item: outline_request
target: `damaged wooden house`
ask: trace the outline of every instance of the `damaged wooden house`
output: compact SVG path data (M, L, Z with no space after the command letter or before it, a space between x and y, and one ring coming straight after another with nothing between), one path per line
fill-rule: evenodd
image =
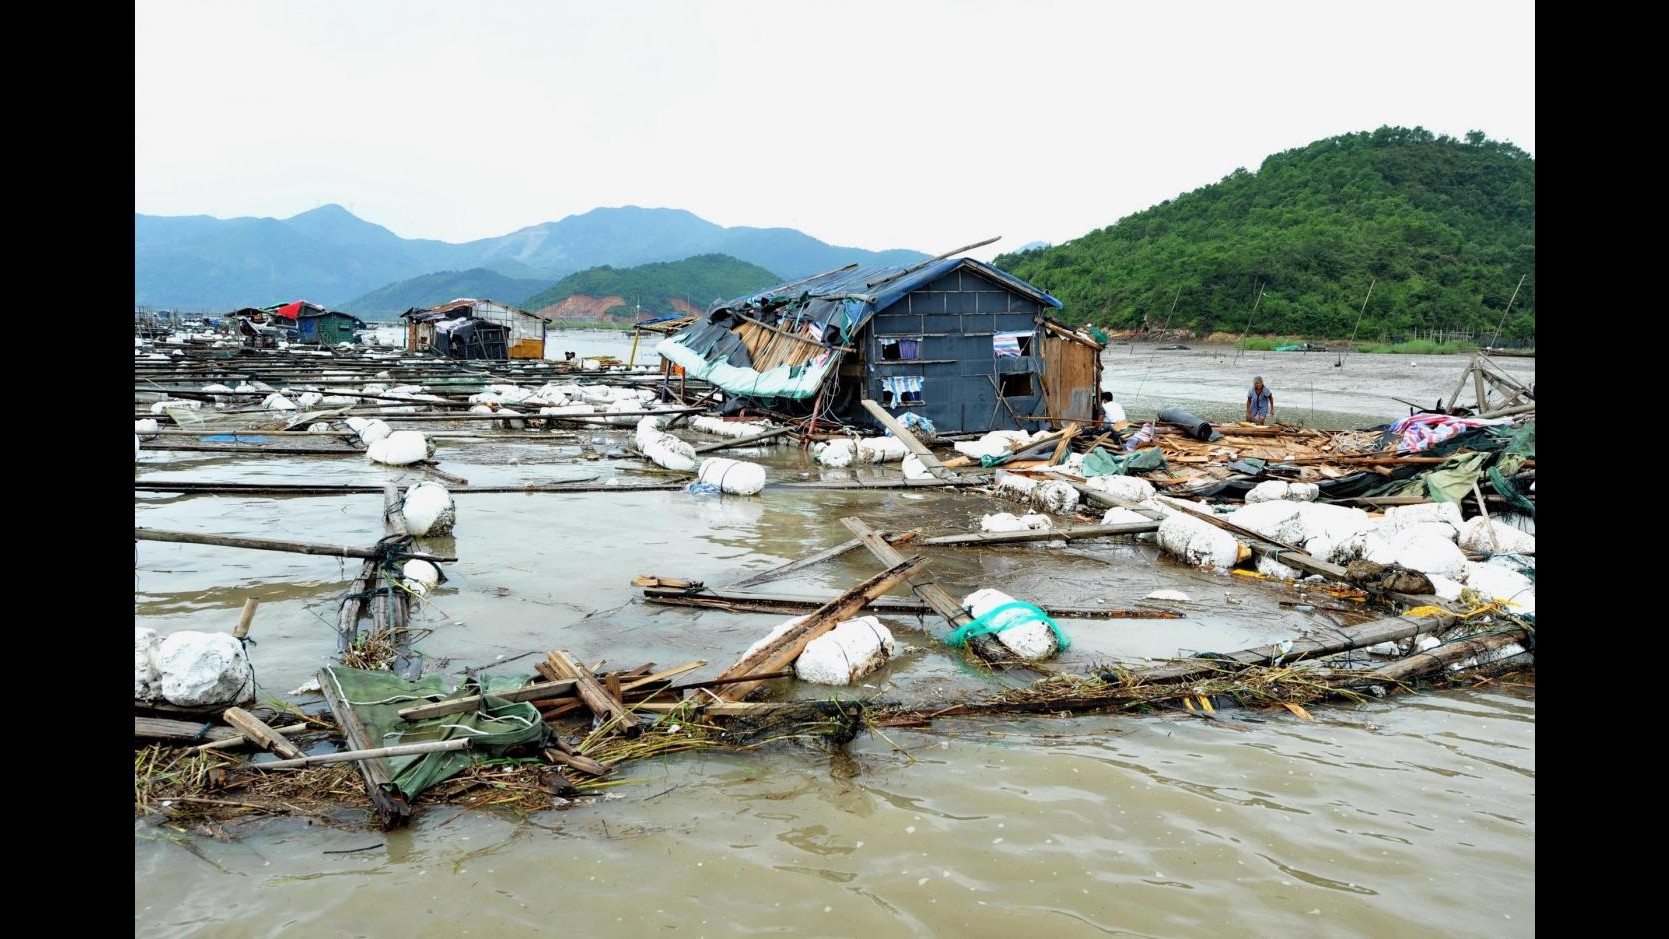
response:
M967 258L938 258L907 267L848 268L781 285L716 305L692 324L656 346L656 352L689 378L703 379L727 393L736 409L751 406L848 425L875 426L860 402L872 398L900 417L910 412L930 422L938 433L974 433L1017 428L1031 431L1066 420L1090 421L1100 418L1101 345L1046 315L1063 304L1034 286L989 265Z
M487 299L460 298L429 308L407 310L401 317L407 321L407 351L434 352L453 359L544 359L548 319L515 307Z

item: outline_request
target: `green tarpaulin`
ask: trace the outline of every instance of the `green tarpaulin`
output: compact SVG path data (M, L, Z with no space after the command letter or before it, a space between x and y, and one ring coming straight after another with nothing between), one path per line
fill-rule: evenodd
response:
M527 677L484 678L484 687L471 681L456 684L442 675L428 675L413 683L385 671L369 671L329 665L320 672L320 682L332 682L339 699L357 715L369 734L371 748L471 737L471 750L421 754L381 759L394 784L409 801L424 790L460 772L475 759L500 755L509 746L537 742L546 731L540 713L530 702L508 702L491 697L492 691L503 691L525 686ZM488 695L480 709L410 723L400 718L397 711L429 701L475 694Z
M1084 457L1082 471L1086 477L1105 475L1130 475L1165 469L1167 465L1162 452L1158 447L1142 448L1128 454L1113 454L1098 446Z

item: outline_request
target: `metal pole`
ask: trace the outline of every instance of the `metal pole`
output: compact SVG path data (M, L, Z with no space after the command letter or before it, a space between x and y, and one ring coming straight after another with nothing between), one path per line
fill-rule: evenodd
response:
M1528 275L1521 275L1521 278L1517 285L1502 316L1494 335L1490 343L1490 347L1493 347L1498 340L1499 334L1508 313L1524 280Z

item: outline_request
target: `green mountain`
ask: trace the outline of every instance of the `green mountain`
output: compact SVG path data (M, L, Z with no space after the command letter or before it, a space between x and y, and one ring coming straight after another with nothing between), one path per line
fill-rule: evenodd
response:
M442 271L392 283L346 302L342 307L361 316L382 316L402 313L414 307L425 308L463 297L495 300L517 306L523 297L546 288L551 281L540 278L513 278L481 267L462 271Z
M547 285L568 274L600 266L626 267L711 253L725 253L795 280L855 262L866 265L907 264L927 258L923 252L904 250L873 251L827 244L795 230L719 226L683 210L629 206L597 209L496 237L458 244L430 240L402 238L333 204L286 219L135 215L135 299L137 305L208 311L269 304L301 298L356 313L352 299L427 274L483 268L511 278L541 280Z
M993 264L1044 289L1063 301L1067 319L1117 328L1190 328L1201 334L1215 331L1349 338L1358 330L1364 339L1437 328L1493 335L1512 300L1502 337L1534 338L1535 170L1533 157L1509 143L1491 141L1476 130L1461 140L1415 128L1383 128L1331 138L1268 157L1254 174L1240 168L1222 180L1177 197L1062 245L998 256Z
M783 282L783 278L759 266L722 254L704 254L673 262L656 262L623 269L601 266L572 274L520 304L524 309L535 311L558 305L572 297L602 298L619 297L622 302L600 312L618 316L634 315L640 305L645 312L665 314L684 307L703 311L716 299L729 299Z

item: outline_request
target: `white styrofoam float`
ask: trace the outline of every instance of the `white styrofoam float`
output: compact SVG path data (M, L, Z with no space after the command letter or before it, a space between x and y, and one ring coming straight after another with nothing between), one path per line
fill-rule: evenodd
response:
M808 643L794 663L796 677L804 681L826 685L847 686L872 673L886 664L895 647L894 639L889 629L874 616L865 616L839 624L832 630Z
M434 443L419 431L395 431L387 436L370 443L367 452L367 457L372 461L392 465L407 465L428 459L434 454Z
M415 537L436 536L450 534L454 528L456 516L455 503L447 488L437 482L425 481L414 485L407 490L403 502L403 512L409 529Z
M1000 627L1010 623L1015 624L992 633L998 642L1024 661L1038 661L1052 657L1059 651L1059 644L1053 629L1033 612L1023 608L1012 608L996 614L993 625ZM1015 598L1001 591L987 588L977 590L963 598L962 605L977 620L1004 605L1016 602Z
M750 462L714 457L701 460L698 470L698 478L700 482L716 486L724 493L736 495L755 495L765 487L766 472L763 466Z

